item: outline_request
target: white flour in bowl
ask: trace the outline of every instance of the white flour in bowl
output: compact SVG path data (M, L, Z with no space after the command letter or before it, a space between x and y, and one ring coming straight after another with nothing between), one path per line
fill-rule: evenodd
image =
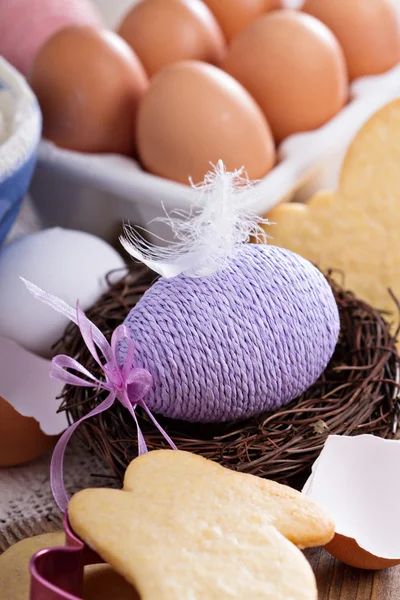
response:
M8 128L6 118L4 114L0 108L0 145L5 142L8 136L9 126Z
M41 132L41 117L35 96L27 84L26 80L0 56L0 182L14 173L27 158L35 151Z

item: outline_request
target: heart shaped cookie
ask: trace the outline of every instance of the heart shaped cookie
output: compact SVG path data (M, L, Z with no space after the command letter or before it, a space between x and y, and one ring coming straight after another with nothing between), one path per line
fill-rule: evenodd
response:
M338 191L317 193L307 204L290 203L278 206L267 217L276 224L267 231L272 237L272 244L292 250L319 266L322 270L337 269L345 275L345 285L359 297L377 308L393 312L395 306L388 292L389 287L400 299L400 138L400 98L380 109L361 129L349 147L342 167Z
M326 544L334 534L333 523L310 499L285 486L250 475L234 472L201 457L186 452L162 450L142 455L132 462L126 472L123 490L90 489L79 492L69 502L69 520L76 533L107 562L137 589L142 600L235 600L251 598L255 600L317 600L315 579L310 566L302 553L294 544L303 547Z

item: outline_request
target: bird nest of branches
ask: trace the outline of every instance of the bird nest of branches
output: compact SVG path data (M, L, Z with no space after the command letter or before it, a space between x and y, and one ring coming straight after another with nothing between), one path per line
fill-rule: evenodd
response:
M333 281L331 272L327 277L337 301L341 322L341 331L334 355L326 369L317 382L298 398L280 410L241 422L202 425L176 421L156 415L157 419L180 449L199 454L237 471L254 474L298 487L303 484L328 435L349 435L372 434L386 438L396 438L399 401L400 359L396 347L396 338L390 318L362 301ZM128 464L137 454L137 436L135 423L121 404L116 402L111 409L82 423L76 433L90 450L107 462L118 477L122 478ZM144 267L132 266L128 271L109 274L109 289L92 308L87 311L88 316L108 338L158 277ZM105 392L100 389L66 386L63 392L60 410L66 411L70 422L75 422L90 411L104 399ZM71 323L55 350L73 357L101 379L101 370L89 353L76 326ZM136 414L150 450L166 448L166 441L139 407Z

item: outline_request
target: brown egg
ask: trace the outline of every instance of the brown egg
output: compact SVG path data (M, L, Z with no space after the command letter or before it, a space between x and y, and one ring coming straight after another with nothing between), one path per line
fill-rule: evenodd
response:
M361 76L383 73L391 68L400 61L400 25L396 7L393 0L306 0L303 10L319 19L333 31L343 48L347 63L349 75L351 80Z
M283 8L283 0L228 0L204 0L215 16L221 27L228 41L230 41L256 19L263 14L272 10Z
M40 457L53 447L57 440L57 436L47 436L42 432L38 423L35 419L21 415L5 399L0 396L0 467L10 467L25 463Z
M87 152L112 152L126 154L134 153L135 121L138 104L148 86L148 82L143 68L133 51L119 36L112 32L97 30L84 26L74 26L59 31L41 48L34 61L29 80L32 87L39 100L43 115L43 135L63 148Z
M186 184L191 176L195 182L201 181L210 169L210 163L216 164L219 159L223 160L228 171L244 166L250 178L255 179L263 177L274 166L275 152L271 132L262 112L248 92L234 79L216 67L195 61L182 61L165 69L156 76L141 104L138 116L138 151L143 164L150 172Z
M348 92L346 67L343 53L337 40L330 30L318 20L308 15L289 10L275 11L260 18L234 39L224 63L222 67L244 85L253 96L264 111L276 140L280 141L293 133L315 129L322 125L340 111L346 101Z
M225 44L222 32L212 13L201 0L143 0L132 8L122 22L118 32L134 50L142 62L149 76L153 75L169 64L186 59L195 59L218 65L221 61L225 53Z

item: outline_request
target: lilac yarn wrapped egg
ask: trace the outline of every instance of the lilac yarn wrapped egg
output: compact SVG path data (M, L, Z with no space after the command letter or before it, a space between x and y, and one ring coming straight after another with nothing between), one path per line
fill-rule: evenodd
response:
M145 400L151 411L171 418L205 423L244 419L268 411L279 409L306 390L322 374L334 351L340 327L337 306L330 286L322 273L308 261L289 251L274 246L245 244L227 267L204 278L189 277L182 274L172 278L160 278L147 292L125 320L136 349L135 364L148 369L154 378L154 386Z

